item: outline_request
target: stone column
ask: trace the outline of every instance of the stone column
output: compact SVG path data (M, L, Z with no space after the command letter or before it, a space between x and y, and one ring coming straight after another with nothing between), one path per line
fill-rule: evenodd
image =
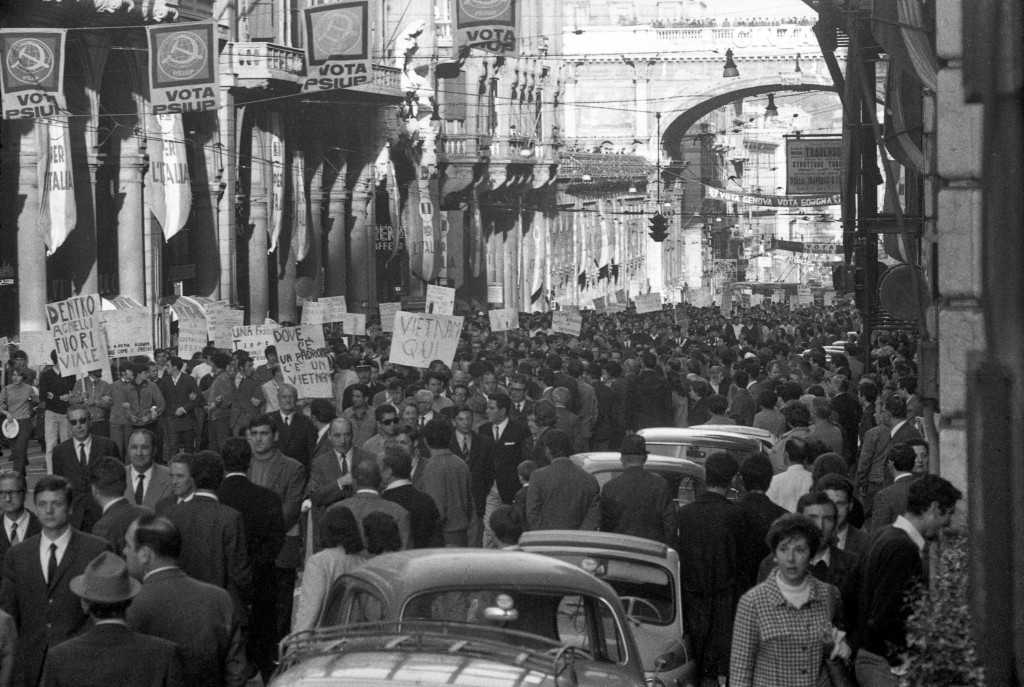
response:
M324 277L324 296L346 295L347 291L348 260L346 214L346 204L349 198L349 193L346 186L347 158L339 146L330 147L325 155L325 176L321 203L324 209L322 231L326 236L325 248L327 253L324 257L325 272ZM326 175L328 169L331 173L331 178Z
M366 164L351 192L352 203L351 210L350 251L348 266L352 267L345 270L347 280L349 309L354 312L362 312L361 302L376 303L375 284L375 259L373 193L373 164Z
M18 300L20 327L21 331L37 331L46 329L47 275L45 250L45 243L38 227L39 193L37 170L37 135L33 120L5 121L4 126L11 129L9 140L17 138L19 144L16 149L6 148L2 152L5 171L17 167L17 192L24 200L17 218L17 256ZM42 361L28 361L34 365Z
M143 199L143 175L146 165L142 156L136 152L122 153L119 163L118 180L119 186L118 191L122 199L117 218L118 268L119 294L130 298L143 305L148 303L146 291L146 265L143 235L143 214L146 210Z

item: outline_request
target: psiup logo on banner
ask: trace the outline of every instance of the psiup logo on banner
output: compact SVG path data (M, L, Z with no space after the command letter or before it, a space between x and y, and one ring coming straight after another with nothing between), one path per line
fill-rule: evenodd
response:
M29 119L52 116L66 110L66 102L63 92L63 67L66 30L32 30L10 29L0 32L0 85L4 119Z
M470 46L501 54L516 53L515 21L515 0L456 0L456 43L460 46Z
M182 113L215 110L218 105L218 75L217 70L219 59L213 23L191 23L147 27L149 47L149 68L152 110L154 114Z
M369 49L370 17L374 16L372 0L356 0L351 2L344 2L310 7L304 10L306 41L307 77L303 85L303 91L318 91L340 89L370 83L372 79L372 66Z

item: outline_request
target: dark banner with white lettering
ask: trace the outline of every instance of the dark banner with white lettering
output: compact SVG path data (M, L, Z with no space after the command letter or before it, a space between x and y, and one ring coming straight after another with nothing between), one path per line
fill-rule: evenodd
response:
M513 57L517 51L515 30L516 26L515 0L455 0L455 13L456 45L473 47Z
M347 88L370 83L372 79L372 63L370 51L371 17L375 16L374 3L370 0L355 1L313 6L304 10L305 41L307 70L303 91L322 91Z
M216 110L219 102L218 66L219 58L214 23L193 23L153 26L147 27L149 50L149 69L151 93L151 106L153 114L170 114Z
M55 116L67 110L63 90L63 69L66 34L64 30L7 29L0 32L0 87L4 119L30 119Z

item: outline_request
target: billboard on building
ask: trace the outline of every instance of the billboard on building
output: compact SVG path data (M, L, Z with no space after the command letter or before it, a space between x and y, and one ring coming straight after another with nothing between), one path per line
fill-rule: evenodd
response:
M150 101L153 114L168 114L217 110L219 102L218 74L219 54L214 25L211 21L195 23L163 25L147 27L149 51Z
M473 47L500 54L511 55L516 54L516 23L515 0L455 0L455 44L460 47Z
M371 17L375 16L372 0L354 0L349 2L343 2L309 7L304 10L304 22L307 74L303 86L303 91L322 91L348 88L372 82L372 64L370 52Z
M4 119L30 119L53 116L66 111L66 101L63 91L63 80L66 30L6 29L0 32L0 87Z
M786 137L787 172L787 195L811 194L839 194L841 189L842 163L842 136L822 136L818 137Z

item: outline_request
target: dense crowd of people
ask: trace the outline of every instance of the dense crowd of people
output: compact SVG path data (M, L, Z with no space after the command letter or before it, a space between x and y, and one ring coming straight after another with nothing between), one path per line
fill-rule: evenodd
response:
M684 306L641 315L585 313L579 336L551 332L551 315L522 314L519 329L492 333L484 313L468 316L453 362L434 361L426 371L388 363L389 336L371 325L365 337L330 336L331 397L304 398L285 380L273 345L259 362L244 352L208 348L188 362L164 349L154 359L117 361L111 385L98 369L81 380L63 376L53 360L37 372L22 351L13 350L0 402L13 463L0 477L2 579L0 583L0 685L107 685L113 670L132 671L140 685L159 673L164 684L241 685L259 673L266 681L274 669L277 642L291 631L310 629L334 579L377 554L433 546L513 548L524 531L542 529L599 530L663 541L679 553L685 623L699 677L734 685L824 685L834 670L865 687L891 685L905 643L903 598L925 575L923 552L948 522L961 493L929 470L923 417L928 411L917 393L915 339L907 332L882 332L871 342L859 340L859 314L843 304L794 310L766 304L725 317L717 310ZM766 429L775 448L739 459L727 452L712 453L705 461L706 492L681 507L664 478L644 468L649 451L638 429L706 424ZM603 486L569 457L588 450L619 452L624 471ZM118 650L92 675L67 672L63 662L114 641L138 643L138 657ZM45 446L46 474L33 486L32 509L26 508L28 446L35 439Z

